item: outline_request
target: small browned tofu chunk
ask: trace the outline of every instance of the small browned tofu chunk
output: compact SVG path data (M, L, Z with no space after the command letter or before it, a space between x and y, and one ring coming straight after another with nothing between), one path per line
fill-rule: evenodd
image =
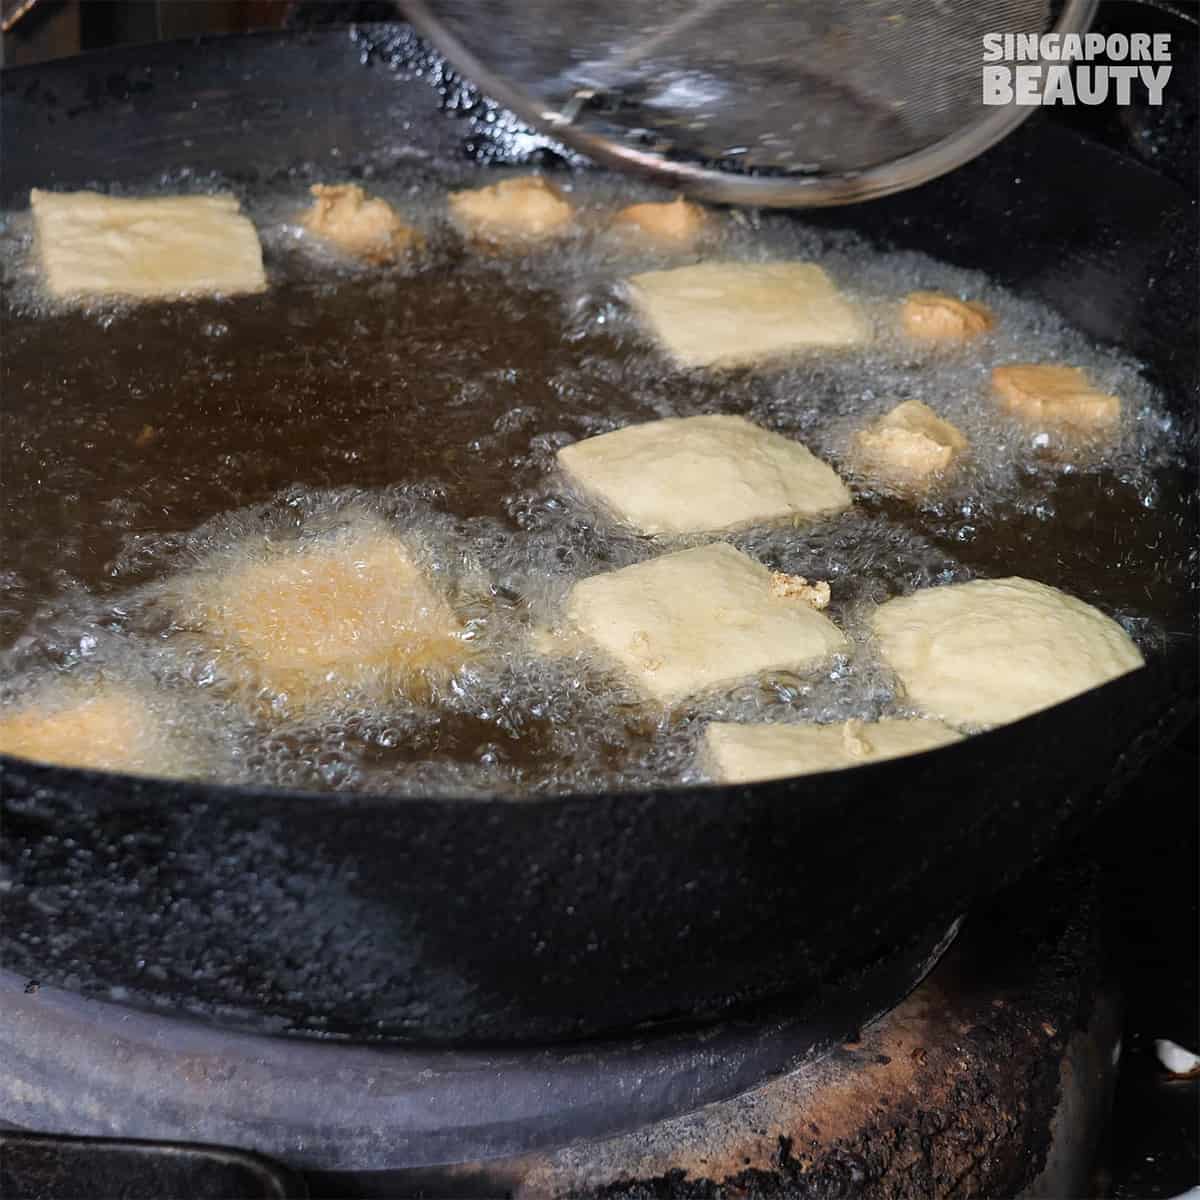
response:
M713 220L704 209L680 196L670 202L650 202L632 205L620 210L613 219L614 225L621 230L633 233L645 239L669 248L685 248L693 245L712 232Z
M369 197L360 186L352 184L328 185L318 184L309 189L315 201L301 222L306 230L344 252L367 262L378 264L392 262L420 246L420 234L402 220L390 204L377 197Z
M278 711L296 713L349 699L385 702L395 694L423 695L465 662L469 648L460 623L447 600L417 564L404 543L383 528L367 523L306 546L280 547L274 544L252 547L240 561L215 563L182 582L183 616L243 668L248 686Z
M93 687L77 686L50 687L22 706L0 713L0 752L53 765L149 775L173 776L186 774L185 756L162 718L136 689L102 683Z
M1039 430L1089 436L1097 436L1111 432L1119 422L1121 409L1120 398L1102 392L1091 383L1083 369L1057 364L1012 364L994 368L991 376L992 386L1001 406L1028 426Z
M829 582L814 580L810 582L806 577L779 572L771 572L770 594L777 598L801 600L820 612L828 607L831 597L831 588Z
M940 418L930 407L919 401L904 401L855 435L854 458L859 469L869 477L892 486L909 490L922 488L947 471L968 446L967 439L956 426Z
M931 341L963 341L983 334L995 325L995 317L991 310L981 303L961 300L948 294L932 291L914 291L904 298L901 310L901 321L904 331L911 337Z
M450 193L449 204L452 218L463 233L485 242L497 245L534 242L558 236L566 232L573 220L573 207L558 189L537 174L505 180L490 186Z

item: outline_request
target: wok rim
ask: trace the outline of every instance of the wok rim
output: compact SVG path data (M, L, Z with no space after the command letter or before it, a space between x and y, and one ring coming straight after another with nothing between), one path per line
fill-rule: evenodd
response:
M1141 678L1145 672L1170 677L1177 675L1186 653L1181 647L1172 653L1157 656L1143 665L1067 699L1017 719L930 749L845 767L740 783L704 781L636 790L631 789L514 794L459 795L438 793L426 795L365 791L322 791L205 780L201 778L146 775L54 764L0 752L0 793L2 797L5 774L12 768L46 774L47 779L93 799L97 784L109 789L118 784L135 794L166 788L175 793L195 793L197 798L228 803L265 800L320 804L340 808L390 808L408 804L465 805L477 808L549 807L602 802L616 806L677 801L690 796L737 792L764 798L771 792L807 790L814 794L806 799L818 801L826 783L851 776L864 780L869 772L881 772L898 762L929 763L933 757L962 752L963 747L1016 728L1028 729L1047 715L1102 693L1115 691L1133 677ZM1176 699L1186 707L1189 695L1180 687ZM1200 697L1192 696L1193 706Z

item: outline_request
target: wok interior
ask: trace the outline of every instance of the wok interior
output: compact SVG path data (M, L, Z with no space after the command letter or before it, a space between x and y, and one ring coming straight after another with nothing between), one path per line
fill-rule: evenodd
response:
M903 397L920 396L969 430L975 449L969 468L921 503L863 489L853 512L801 528L750 529L734 540L772 568L833 582L835 619L856 631L874 603L913 588L979 576L1023 575L1059 586L1119 616L1151 655L1188 626L1186 481L1180 425L1139 364L1088 340L1043 307L999 289L985 276L778 216L726 224L716 256L816 258L877 313L879 340L869 352L807 356L794 364L733 372L677 371L660 356L624 309L619 279L672 258L621 244L602 233L604 212L648 192L627 181L577 176L572 197L593 228L560 246L510 257L481 255L446 232L441 209L446 188L487 175L409 170L373 186L426 228L432 246L420 260L389 270L352 268L298 238L295 221L307 198L301 185L241 191L264 238L272 284L266 295L170 304L46 305L30 282L29 233L19 216L10 222L7 356L2 461L6 504L21 517L6 537L7 598L0 620L11 678L121 672L185 699L176 719L223 731L202 773L230 783L412 794L590 792L694 782L694 741L706 718L765 720L873 718L896 700L890 677L866 650L817 673L778 673L664 718L620 682L577 661L549 662L529 647L530 631L554 624L565 588L578 577L652 557L660 548L619 528L575 497L554 470L553 450L571 440L657 417L735 411L796 438L846 469L850 433ZM362 517L375 514L423 540L483 646L480 662L454 690L428 701L336 711L319 719L281 722L240 709L207 648L174 625L159 585L258 533L283 538ZM1042 453L986 399L987 365L1016 358L1081 362L1126 405L1124 437L1100 457L1064 463ZM911 347L888 332L891 307L907 290L924 285L986 298L1000 314L1001 334L950 354Z

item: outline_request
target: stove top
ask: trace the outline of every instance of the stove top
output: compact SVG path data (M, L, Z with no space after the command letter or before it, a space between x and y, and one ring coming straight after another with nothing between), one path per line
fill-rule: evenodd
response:
M647 1039L496 1053L303 1042L229 1032L4 980L0 1037L6 1069L0 1096L0 1120L29 1131L223 1143L238 1150L172 1147L167 1154L128 1144L16 1140L5 1147L6 1197L78 1196L80 1181L102 1169L122 1195L395 1197L400 1196L686 1196L893 1197L1085 1194L1117 1058L1119 1005L1105 974L1090 871L1062 870L1004 897L990 913L974 916L937 966L898 1007L849 1037L832 1026L796 1028L783 1018ZM280 1169L252 1156L270 1154Z
M305 1169L374 1171L496 1159L624 1133L743 1093L770 1077L817 1059L916 985L956 935L957 922L944 935L837 996L837 1009L731 1020L698 1029L552 1047L453 1050L259 1035L149 1012L31 983L9 972L0 972L0 1041L8 1067L0 1083L0 1117L23 1128L48 1132L221 1143L267 1152Z

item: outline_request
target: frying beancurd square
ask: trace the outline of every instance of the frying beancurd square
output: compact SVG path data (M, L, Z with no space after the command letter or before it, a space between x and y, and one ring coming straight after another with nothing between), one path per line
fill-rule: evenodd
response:
M1091 384L1085 372L1080 368L1055 364L1011 364L994 368L991 377L993 389L1002 407L1027 425L1035 429L1061 431L1079 434L1101 434L1111 430L1119 423L1121 407L1119 398L1102 392Z
M698 693L722 689L770 670L805 670L826 661L844 647L847 641L837 627L805 600L773 594L771 571L728 544L719 543L667 555L577 582L567 600L567 618L603 660L620 668L649 699L667 707Z
M558 450L557 461L569 480L584 494L607 508L618 520L645 534L666 535L723 531L792 517L809 519L843 510L852 504L852 496L832 468L814 456L804 445L733 415L705 415L687 418L669 418L631 426L577 442Z
M23 705L0 712L0 752L53 765L146 775L175 776L187 774L186 757L162 718L135 689L103 683L94 687L74 686L49 687Z
M855 435L853 452L857 467L865 474L882 482L908 489L918 488L929 484L936 477L945 473L968 447L967 439L956 426L938 417L932 409L920 401L904 401Z
M573 208L560 191L539 175L531 175L506 180L481 188L453 192L448 196L451 216L462 232L486 242L500 243L540 241L566 232L573 220Z
M904 330L911 337L928 341L963 341L982 335L995 325L995 316L988 307L978 302L961 300L947 294L933 291L914 291L905 297L901 307L901 323Z
M909 703L923 712L959 726L989 726L1014 721L1133 671L1144 663L1140 651L1119 624L1095 608L1055 588L1019 577L932 587L882 604L873 615L872 625L882 657L899 678Z
M623 231L635 234L663 247L688 248L713 231L713 218L702 208L680 196L670 202L648 202L631 205L619 211L613 219L614 226Z
M259 238L251 222L240 213L238 200L230 194L132 198L112 197L93 192L54 193L33 189L31 199L38 251L47 287L57 297L122 296L169 299L195 295L257 292L266 288Z
M437 592L399 538L369 525L303 545L258 544L239 562L214 564L185 583L185 619L197 625L219 648L231 651L246 667L251 687L266 693L274 709L295 712L352 697L366 697L382 701L397 693L421 695L445 680L467 660L469 650L460 624L445 597Z
M731 366L759 363L816 347L843 347L867 341L870 327L860 312L843 298L825 271L814 263L794 262L761 263L712 262L634 275L628 282L632 304L664 350L680 366Z
M962 739L962 735L939 721L924 719L886 719L871 723L854 720L831 724L747 724L712 722L706 727L700 753L701 768L716 783L745 783L836 770L933 749Z
M303 218L302 224L312 234L351 255L373 264L390 263L420 246L420 234L403 221L392 206L382 199L368 196L360 186L351 184L333 185L316 184L309 189L315 201Z

